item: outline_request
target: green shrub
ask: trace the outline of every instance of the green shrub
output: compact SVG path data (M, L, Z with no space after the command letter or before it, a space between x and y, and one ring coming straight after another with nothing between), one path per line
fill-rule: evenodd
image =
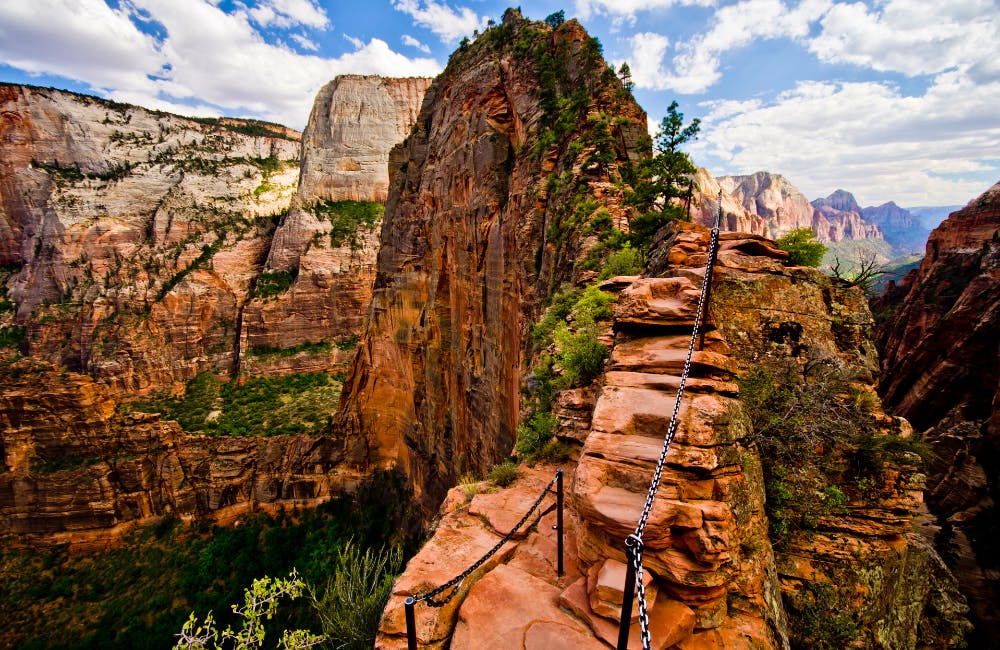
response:
M306 586L294 569L287 579L276 579L265 577L254 580L252 586L245 591L244 606L233 605L232 610L241 618L241 628L235 632L230 626L220 632L216 627L212 612L207 615L203 624L199 624L193 612L184 625L174 648L178 650L199 650L213 648L232 648L236 650L252 650L262 647L266 636L265 622L274 618L280 600L284 595L294 600L301 595ZM323 637L315 635L306 630L286 630L282 631L280 646L287 650L311 648L323 641Z
M0 348L5 347L20 347L23 343L27 334L27 327L16 325L0 326Z
M813 232L808 228L799 228L791 231L774 242L779 248L789 253L789 263L798 266L818 267L821 263L826 252L826 247L815 239Z
M397 547L383 548L377 551L369 548L362 551L358 545L350 541L337 552L332 575L328 580L321 596L312 590L312 603L320 622L324 635L334 647L346 650L367 650L373 646L382 612L391 594L394 578L402 568L402 551Z
M584 327L594 325L597 321L611 317L613 313L610 306L615 300L612 295L601 290L595 283L585 288L570 310L570 315L573 319L575 325Z
M350 200L336 201L326 200L313 205L309 210L319 219L329 221L331 228L329 234L331 246L336 247L348 245L353 248L359 247L358 234L361 228L371 230L382 216L384 212L384 207L381 203L370 201L354 201Z
M598 277L601 280L623 275L627 276L641 273L643 266L642 254L627 242L621 249L613 252L609 255L605 264Z
M557 350L555 361L563 370L558 384L565 387L574 387L586 385L599 376L603 370L604 364L610 352L607 346L599 341L592 327L586 327L574 333L565 326L561 326L554 334Z
M530 418L518 426L516 448L519 454L528 457L532 457L542 449L553 437L557 429L558 421L554 414L546 410L537 410Z
M283 270L265 271L257 277L251 297L258 298L267 298L275 296L285 292L293 285L297 277L297 269L290 271Z
M806 583L799 592L789 598L794 614L792 618L795 624L790 626L792 647L798 650L839 650L851 646L859 631L857 624L848 613L851 608L832 583L827 582Z
M490 471L487 477L489 481L500 487L507 487L515 482L520 476L520 470L517 464L512 461L505 461L505 462L494 466Z

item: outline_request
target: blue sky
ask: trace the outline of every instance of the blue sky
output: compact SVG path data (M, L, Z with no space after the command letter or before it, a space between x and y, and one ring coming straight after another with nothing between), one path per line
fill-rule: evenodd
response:
M603 43L606 58L616 67L626 60L634 73L635 95L655 125L674 98L687 116L702 119L702 135L689 149L696 163L719 175L766 170L783 174L812 200L840 188L854 192L862 206L893 200L904 206L963 204L1000 180L1000 0L567 0L563 2L521 0L524 16L539 20L558 9L577 19ZM502 15L509 3L487 0L0 0L0 80L58 87L185 114L259 117L302 129L317 89L337 74L366 73L401 76L438 74L459 41Z

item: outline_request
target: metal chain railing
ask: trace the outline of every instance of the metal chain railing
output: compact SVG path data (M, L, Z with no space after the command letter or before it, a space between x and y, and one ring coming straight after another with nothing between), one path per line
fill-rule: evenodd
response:
M719 230L722 212L720 191L718 209L710 240L707 263L696 312L695 319L670 422L650 484L643 510L633 533L627 537L625 542L628 564L619 631L618 650L627 650L633 600L633 595L638 597L639 623L643 650L650 650L651 643L642 564L643 543L642 539L658 490L668 451L676 432L680 407L689 373L702 319L704 315L717 253Z
M562 576L564 568L563 563L564 534L563 521L563 470L558 468L553 478L546 486L530 508L511 530L498 541L488 552L458 575L434 589L418 595L407 597L404 603L408 644L408 650L417 650L415 618L415 605L420 601L426 602L428 606L437 608L445 606L460 590L465 579L479 568L519 532L522 527L538 509L547 495L554 492L556 496L557 523L554 527L557 531L557 575ZM448 593L440 599L435 598L450 589ZM550 508L540 514L539 518L551 510Z

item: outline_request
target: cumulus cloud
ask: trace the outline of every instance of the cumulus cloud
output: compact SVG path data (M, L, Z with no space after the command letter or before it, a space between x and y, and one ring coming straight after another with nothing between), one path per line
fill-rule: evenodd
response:
M824 62L849 63L880 71L895 71L911 76L937 73L976 62L995 63L1000 52L1000 16L994 0L950 0L946 2L928 2L924 0L891 0L871 10L863 3L837 4L828 11L821 21L822 31L808 46Z
M273 26L285 28L296 26L306 26L319 29L327 27L329 23L328 17L323 9L310 0L262 0L257 5L246 10L254 22L262 26Z
M676 6L710 6L714 5L714 0L576 0L576 15L583 19L587 19L596 13L621 18L627 18L630 22L634 22L636 13L642 11L651 11L667 9Z
M658 47L666 41L656 39L656 34L638 34L632 38L631 62L644 73L635 77L636 86L657 90L671 90L688 94L704 92L721 79L721 54L746 46L758 39L788 38L800 40L809 35L810 26L830 8L831 0L804 0L794 7L789 7L779 0L743 0L718 9L710 22L711 29L677 45L670 66L664 67L665 47Z
M862 204L876 204L892 199L903 205L963 203L991 186L1000 172L996 164L996 143L1000 138L1000 126L995 117L996 98L1000 95L1000 82L981 84L958 72L940 76L921 96L905 95L889 84L873 82L803 82L771 101L726 101L709 104L700 139L690 148L695 160L719 162L711 166L726 173L747 173L761 169L780 170L811 198L825 196L840 186L853 191Z
M488 19L484 16L478 16L470 7L460 7L456 10L446 4L436 2L432 0L394 0L393 5L395 9L408 15L413 19L415 24L428 29L446 43L454 42L465 36L471 36L474 31L485 29Z
M298 44L300 48L310 51L318 51L319 47L316 43L304 35L297 33L293 33L288 36L297 44Z
M303 128L317 88L338 74L353 73L424 76L439 73L440 65L431 58L409 58L392 50L384 41L375 38L334 59L299 53L284 45L267 43L253 25L256 20L244 6L228 14L211 0L132 0L113 10L101 0L35 0L30 3L0 3L0 57L10 65L32 73L50 73L82 81L113 99L188 114L210 114L251 115ZM305 25L320 19L308 11L309 2L273 0L265 5ZM160 40L141 32L129 18L140 16L159 25L164 35Z
M401 39L403 44L410 47L413 47L421 51L430 54L430 48L425 44L413 37L408 34L404 34Z

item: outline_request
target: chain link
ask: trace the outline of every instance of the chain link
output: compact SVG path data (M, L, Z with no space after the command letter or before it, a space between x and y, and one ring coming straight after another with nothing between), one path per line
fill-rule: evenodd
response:
M706 305L706 299L713 272L721 218L721 192L720 192L719 207L711 234L705 273L697 307L694 324L681 376L670 422L653 475L642 512L633 534L627 538L626 543L634 546L634 566L636 574L636 585L642 646L644 650L650 650L651 644L648 615L643 578L642 551L643 547L642 537L650 515L660 483L667 454L676 432L680 407L691 366L694 351ZM621 616L631 616L631 612L623 612Z
M496 553L512 538L539 507L546 495L553 491L552 489L558 479L559 471L541 493L534 503L521 519L503 538L482 557L464 571L447 582L432 590L412 597L414 602L426 601L427 605L433 607L441 607L448 603L460 590L464 580ZM452 587L454 587L450 592L439 600L434 598Z

